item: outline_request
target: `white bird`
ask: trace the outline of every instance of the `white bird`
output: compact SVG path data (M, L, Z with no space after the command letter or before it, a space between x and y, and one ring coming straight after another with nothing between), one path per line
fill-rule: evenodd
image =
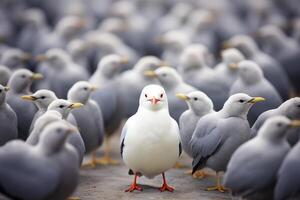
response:
M139 101L139 107L137 112L131 117L128 120L125 124L121 134L120 145L121 155L125 163L130 169L128 174L134 174L134 181L130 188L125 191L130 192L137 190L142 191L141 187L137 185L137 177L143 175L148 178L152 178L161 173L163 177L163 184L159 191L168 191L172 192L175 189L167 185L164 172L173 167L181 153L181 147L178 124L176 122L169 114L168 106L168 102L165 90L160 85L148 85L142 90Z

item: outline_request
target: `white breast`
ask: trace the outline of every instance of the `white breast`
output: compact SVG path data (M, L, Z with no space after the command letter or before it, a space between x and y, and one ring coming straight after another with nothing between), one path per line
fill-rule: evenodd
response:
M147 177L151 178L173 167L179 156L179 132L177 123L168 114L161 112L156 112L154 113L145 113L136 115L128 121L127 128L127 133L124 141L123 158L126 165L135 172L139 172Z

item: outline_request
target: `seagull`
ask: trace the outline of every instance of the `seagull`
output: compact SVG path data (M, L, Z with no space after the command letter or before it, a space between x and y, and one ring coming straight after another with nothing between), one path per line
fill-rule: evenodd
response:
M181 145L178 125L174 119L170 117L168 107L168 102L165 90L159 85L152 84L147 86L142 90L139 101L139 107L137 112L133 116L128 119L123 128L120 140L120 149L122 158L126 165L130 168L129 173L130 174L134 175L134 181L130 187L126 192L132 192L136 190L142 191L141 187L137 185L137 177L143 175L149 178L154 178L157 174L162 174L163 180L163 184L159 191L168 191L173 192L174 188L168 185L165 176L165 171L173 167L181 153Z

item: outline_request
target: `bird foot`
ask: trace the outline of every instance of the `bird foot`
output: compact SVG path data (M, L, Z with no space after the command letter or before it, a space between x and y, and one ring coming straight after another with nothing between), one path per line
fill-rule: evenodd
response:
M110 157L102 157L104 158L96 159L95 158L95 162L96 164L105 165L118 165L119 163L119 161L111 159Z
M192 174L193 178L198 179L202 179L206 178L210 176L211 175L202 170L200 170L196 171L193 175Z
M78 197L70 197L68 198L66 199L68 200L82 200Z
M143 190L141 187L136 184L133 184L129 187L131 188L126 189L125 192L132 192L136 190L141 191Z
M191 175L192 175L192 169L185 171L184 174Z
M95 160L92 160L86 163L82 164L81 168L96 168L96 164Z
M225 186L220 185L219 186L215 186L209 187L206 188L207 191L218 191L222 193L230 191L228 190L230 189L223 187Z
M173 168L177 169L181 169L186 167L182 164L178 162L177 161Z
M173 192L174 190L174 188L170 186L168 186L165 182L159 190L162 192L166 191Z

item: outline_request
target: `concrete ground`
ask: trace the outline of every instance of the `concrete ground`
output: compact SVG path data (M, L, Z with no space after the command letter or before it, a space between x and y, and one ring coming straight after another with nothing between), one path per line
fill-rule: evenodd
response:
M133 177L128 175L128 170L122 161L119 154L119 137L117 134L112 140L112 156L120 161L120 164L115 166L98 166L94 169L81 169L80 174L80 182L73 196L79 197L82 200L133 200L137 199L150 200L172 200L179 199L190 200L194 199L209 200L222 200L231 199L229 193L211 192L205 191L206 187L215 185L214 178L210 177L204 180L194 179L191 176L184 173L189 168L179 169L171 169L165 174L169 185L174 187L175 189L174 193L166 192L161 193L158 188L162 185L162 177L158 176L153 179L148 179L142 176L137 182L142 186L143 190L142 192L127 193L123 191L130 186ZM184 155L181 158L180 163L190 166L191 160ZM7 198L0 196L0 200L7 200ZM100 148L99 154L100 156L102 151Z

